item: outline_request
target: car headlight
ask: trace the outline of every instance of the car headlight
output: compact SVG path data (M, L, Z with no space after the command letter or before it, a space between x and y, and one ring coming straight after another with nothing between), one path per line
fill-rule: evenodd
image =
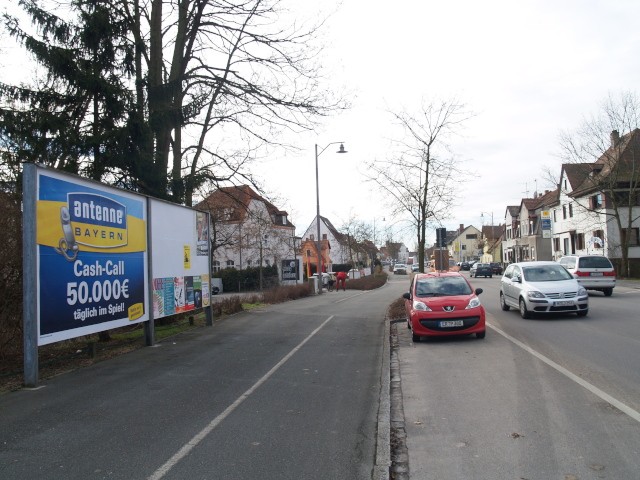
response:
M532 290L528 292L528 297L531 298L545 298L545 295L541 292L536 290Z
M477 297L475 297L471 299L466 309L470 309L479 307L481 304L480 299Z
M580 296L586 296L588 295L587 291L584 287L580 287L577 293L579 297Z
M418 301L414 301L413 306L414 309L420 311L432 311L424 302Z

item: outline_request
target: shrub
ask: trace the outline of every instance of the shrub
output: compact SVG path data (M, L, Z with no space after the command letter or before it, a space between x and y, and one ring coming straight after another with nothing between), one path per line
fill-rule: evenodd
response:
M312 295L311 287L309 283L294 285L286 286L279 286L265 291L262 296L264 303L271 304L280 303L305 297Z
M372 290L380 287L384 285L387 281L387 274L383 272L382 274L371 275L362 277L357 279L351 279L347 280L346 285L346 289L363 290Z
M0 288L3 293L0 297L0 359L15 355L21 355L23 342L22 335L23 278L22 273L22 226L21 195L0 192L0 208L3 212L0 216L0 229L5 237L0 248Z
M237 292L257 290L260 285L260 267L252 267L241 270L233 268L227 268L216 273L213 277L222 279L223 287L223 291L228 292ZM264 266L262 269L263 283L263 287L267 287L278 284L278 271L276 265Z

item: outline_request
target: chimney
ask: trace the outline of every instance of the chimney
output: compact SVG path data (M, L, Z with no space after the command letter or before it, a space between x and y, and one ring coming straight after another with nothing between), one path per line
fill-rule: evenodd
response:
M610 137L611 139L611 146L614 147L617 145L620 139L619 133L617 130L613 130L611 133Z
M460 224L459 229L460 232L464 231L464 224Z

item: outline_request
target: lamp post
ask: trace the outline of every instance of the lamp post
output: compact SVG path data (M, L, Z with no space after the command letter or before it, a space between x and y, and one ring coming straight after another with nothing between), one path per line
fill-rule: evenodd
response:
M491 212L491 234L492 236L493 237L493 227L494 225L493 212ZM484 214L490 215L489 214L488 212L481 212L482 225L484 228ZM492 240L494 239L492 238Z
M316 184L316 193L317 213L316 220L317 226L317 239L316 243L317 253L317 271L319 286L318 290L321 295L322 291L321 252L320 222L319 184L318 163L319 156L331 145L340 144L339 150L335 153L347 153L344 147L344 142L331 142L325 146L322 150L318 151L318 144L315 144L315 162Z
M301 269L298 264L297 255L297 250L299 245L301 241L301 237L296 237L294 231L294 234L292 238L293 244L294 261L295 265L295 280L296 286L298 283L298 278L299 272Z

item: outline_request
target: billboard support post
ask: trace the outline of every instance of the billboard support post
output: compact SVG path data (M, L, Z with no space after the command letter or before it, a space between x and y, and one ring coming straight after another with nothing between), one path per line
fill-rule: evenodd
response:
M38 383L38 346L37 297L37 266L36 243L36 187L37 177L36 164L26 163L23 168L23 333L24 363L24 385L28 387L36 387Z
M148 273L148 278L153 280L153 263L152 258L153 251L151 237L152 213L151 202L149 199L146 203L146 207L147 229L146 227L147 243ZM151 306L148 313L150 319L144 323L144 328L145 346L153 346L155 343L155 323L154 310ZM149 299L153 299L153 281L148 281L148 292L147 294ZM149 305L154 305L151 301Z
M210 235L211 237L211 218L210 211L206 213L208 225L209 238L207 239L208 245L208 260L209 282L209 306L205 308L205 322L206 326L213 326L213 313L212 286L213 281L212 260L212 245Z

